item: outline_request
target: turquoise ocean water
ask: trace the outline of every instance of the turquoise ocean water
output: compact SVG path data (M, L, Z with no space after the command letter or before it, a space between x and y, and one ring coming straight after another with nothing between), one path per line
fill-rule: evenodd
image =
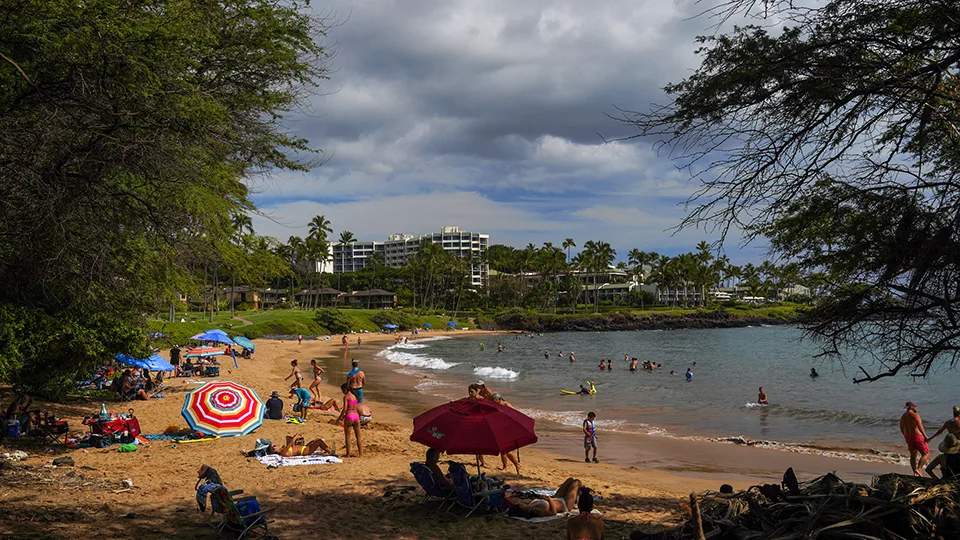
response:
M448 339L438 334L388 348L378 355L400 372L419 377L418 391L452 399L466 396L466 385L480 379L518 408L540 420L578 427L587 411L596 411L601 429L682 438L749 441L758 445L854 458L899 461L890 453L904 451L897 423L906 400L916 401L930 435L950 416L950 409L960 398L956 390L957 372L944 369L924 379L904 376L858 385L851 383L860 365L872 372L877 368L869 363L843 365L814 358L817 350L813 343L801 340L800 330L790 327L750 327L733 329L542 334L535 336L476 336ZM630 373L623 354L660 363L663 369ZM587 381L595 381L599 393L593 396L562 396L560 389L576 390ZM757 405L758 387L764 386L771 405ZM613 371L600 371L599 359L612 359ZM682 374L691 366L696 376L688 383ZM821 374L816 379L808 376L812 366ZM566 355L574 351L577 362L571 365ZM498 341L505 347L502 353L497 350Z

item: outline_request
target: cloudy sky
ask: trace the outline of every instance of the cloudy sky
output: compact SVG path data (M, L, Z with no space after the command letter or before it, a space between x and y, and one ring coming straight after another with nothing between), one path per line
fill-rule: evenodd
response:
M578 245L590 239L608 241L623 259L631 247L671 255L692 249L699 240L717 238L701 230L668 231L684 216L683 202L696 185L646 141L603 143L631 132L604 116L617 108L638 109L667 101L661 87L684 76L697 66L694 36L709 32L710 19L692 17L705 8L693 0L617 0L605 1L511 0L366 0L356 3L334 0L314 3L315 8L334 11L342 21L329 32L329 43L338 49L331 80L312 101L314 113L296 118L289 126L325 152L328 162L306 174L281 173L254 182L255 201L267 217L255 217L256 231L282 239L306 233L306 223L317 214L331 220L335 238L345 228L361 240L381 240L393 232L428 233L448 224L490 234L492 242L518 246L574 238ZM735 237L724 246L734 263L757 261L763 254L761 245L741 249Z

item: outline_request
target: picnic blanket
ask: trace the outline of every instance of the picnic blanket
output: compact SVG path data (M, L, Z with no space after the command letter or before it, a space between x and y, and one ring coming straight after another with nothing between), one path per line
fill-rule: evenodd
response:
M259 456L256 459L269 467L305 465L333 464L342 463L341 459L334 456L329 456L317 454L306 456L299 456L285 457L274 454Z
M511 519L514 519L528 523L541 523L561 519L571 518L576 516L580 513L576 511L570 511L565 513L552 516L529 518L525 518L514 516L507 516ZM602 516L602 513L595 509L591 511L591 515L598 518Z

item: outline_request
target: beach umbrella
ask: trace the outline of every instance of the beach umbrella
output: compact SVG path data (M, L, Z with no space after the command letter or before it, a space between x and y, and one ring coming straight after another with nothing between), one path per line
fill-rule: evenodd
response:
M423 326L426 327L432 327L432 324L428 322L429 323L424 323Z
M185 398L182 413L191 429L211 435L223 437L245 435L253 431L261 425L265 410L265 405L253 390L231 381L212 381L204 384L188 393Z
M210 341L231 344L235 344L224 331L217 329L209 330L191 337L190 340L196 340L205 342Z
M212 347L199 347L201 348L196 348L189 351L183 356L186 358L202 358L216 356L225 354L223 350L218 348Z
M535 423L534 419L514 409L486 400L477 400L466 398L436 407L414 418L414 428L410 440L449 454L474 454L495 455L512 451L537 442L538 438L534 430Z
M453 321L451 321L447 323L448 328L449 327L457 327L458 325L458 323Z
M128 355L118 353L115 357L117 361L127 365L143 369L148 369L154 371L173 371L175 368L168 361L157 354L154 354L147 358L143 359L136 359Z
M243 336L234 336L233 341L238 345L251 351L255 351L255 346L253 342L247 338Z
M390 329L394 329L399 328L398 325L390 323L383 325L384 328Z

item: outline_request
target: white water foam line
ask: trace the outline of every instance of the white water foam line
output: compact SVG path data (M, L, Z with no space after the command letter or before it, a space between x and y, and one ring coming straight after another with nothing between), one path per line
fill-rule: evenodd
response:
M416 343L402 343L391 346L390 349L419 349L428 347L428 345Z
M457 363L447 362L440 358L424 356L395 350L389 348L377 354L382 356L392 363L405 366L436 370L446 370L458 365Z
M474 374L484 379L509 380L518 379L519 373L502 367L480 367L474 369Z

